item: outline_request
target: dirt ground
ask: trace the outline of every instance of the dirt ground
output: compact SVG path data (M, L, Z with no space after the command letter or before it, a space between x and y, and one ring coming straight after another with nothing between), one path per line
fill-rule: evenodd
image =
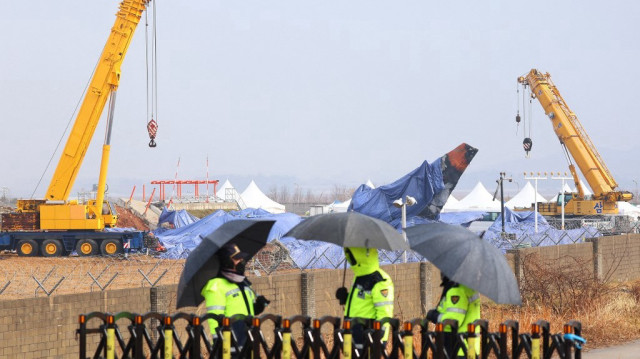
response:
M116 210L118 214L118 221L117 226L123 228L134 228L140 230L149 231L149 224L144 220L136 215L130 210L126 208L116 205Z
M109 289L116 289L138 287L148 287L156 281L158 285L177 283L184 265L184 260L167 260L144 255L131 255L127 258L122 257L60 257L54 258L32 257L20 257L13 253L1 253L0 261L0 300L13 299L40 296L46 296L45 291L50 292L55 288L54 295L99 291L101 287ZM40 287L39 282L44 288Z
M115 289L150 286L154 284L173 284L177 283L184 264L184 260L168 260L146 255L136 254L127 256L105 257L59 257L55 258L33 257L20 257L15 253L5 252L0 254L0 300L13 299L40 296L46 296L46 291L56 295L96 291L102 288ZM119 216L118 226L124 228L134 228L138 230L149 231L149 225L141 218L137 216L130 210L120 206L115 206Z

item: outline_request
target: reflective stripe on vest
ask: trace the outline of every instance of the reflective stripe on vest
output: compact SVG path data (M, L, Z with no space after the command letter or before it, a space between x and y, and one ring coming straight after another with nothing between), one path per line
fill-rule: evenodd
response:
M224 311L226 307L227 306L221 305L215 305L206 307L207 312L208 311L215 310L220 310Z
M469 297L468 302L471 303L479 299L480 297L479 293L475 293L473 296Z
M458 308L447 308L446 311L448 312L452 312L456 313L465 314L467 313L467 310L462 309Z
M393 305L394 302L392 301L386 301L384 302L380 302L374 303L374 307L376 307L388 305Z
M226 293L225 292L225 296L230 296L236 293L239 293L240 291L239 287L231 290Z

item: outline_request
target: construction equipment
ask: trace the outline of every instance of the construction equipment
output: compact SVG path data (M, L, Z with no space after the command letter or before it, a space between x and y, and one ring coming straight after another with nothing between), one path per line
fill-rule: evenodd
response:
M105 232L105 228L115 227L117 222L117 214L113 205L105 200L105 192L116 91L120 80L120 68L142 14L150 0L123 0L116 15L116 20L95 69L91 80L44 199L30 199L18 200L16 213L3 215L3 231L8 231L0 234L0 247L16 249L20 255L36 255L41 248L41 254L48 256L58 255L76 249L79 255L97 254L99 247L103 254L115 254L133 239L143 236L138 232L127 232L118 234ZM70 193L104 108L109 99L109 107L96 198L85 203L80 203L76 200L69 200Z
M549 73L544 74L533 68L529 73L518 78L518 81L526 90L528 86L532 98L537 98L552 123L555 132L563 148L576 189L578 193L561 193L556 202L548 203L538 203L538 211L543 215L553 216L562 214L562 201L564 200L564 213L570 216L591 215L609 215L618 214L617 201L630 201L633 197L631 192L619 190L616 182L577 117L569 108L552 81ZM586 196L572 160L572 157L593 192L593 196ZM525 150L531 150L531 140L527 138L528 148L525 143Z

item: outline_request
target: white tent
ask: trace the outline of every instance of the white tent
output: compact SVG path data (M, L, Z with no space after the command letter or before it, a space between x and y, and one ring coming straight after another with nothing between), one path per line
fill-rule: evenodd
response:
M346 201L338 203L334 203L330 205L329 204L329 209L327 213L340 213L347 212L349 206L351 202L351 199L346 200Z
M452 195L450 195L447 200L442 209L442 212L455 211L459 210L460 209L459 200L458 200Z
M640 208L627 202L622 201L618 201L617 204L619 212L619 214L627 215L636 218L640 217Z
M461 200L460 200L458 204L460 209L467 210L473 210L490 211L495 212L500 211L501 204L499 200L493 200L493 196L486 189L481 182L478 182L471 192Z
M531 207L533 203L538 202L547 202L539 193L536 193L535 189L531 183L527 182L526 184L515 196L505 203L505 206L513 210L515 207L522 208Z
M587 185L581 180L580 179L580 183L583 190L585 196L589 196L593 195L593 193Z
M223 200L236 200L239 196L238 192L236 190L228 179L221 185L223 186L217 186L216 191L216 195L218 199ZM229 198L226 197L231 197Z
M242 192L241 197L248 208L260 208L272 213L276 214L285 212L285 206L274 201L267 197L258 187L253 180L252 180L246 189Z
M578 192L575 190L571 189L571 188L565 181L563 189L564 194L565 193L569 193ZM555 195L555 196L548 200L548 202L557 202L559 193L557 191Z
M374 184L372 183L370 179L364 184L367 186L373 189L375 189L376 188Z

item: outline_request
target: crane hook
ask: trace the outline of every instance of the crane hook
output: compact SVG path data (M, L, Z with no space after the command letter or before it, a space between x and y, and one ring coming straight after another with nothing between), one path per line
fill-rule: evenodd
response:
M150 138L149 147L153 148L156 147L156 142L154 141L157 133L157 129L158 127L157 122L153 119L152 119L148 122L147 127L148 132Z
M526 153L527 157L529 156L529 152L531 151L532 147L532 140L528 137L523 140L523 147Z

